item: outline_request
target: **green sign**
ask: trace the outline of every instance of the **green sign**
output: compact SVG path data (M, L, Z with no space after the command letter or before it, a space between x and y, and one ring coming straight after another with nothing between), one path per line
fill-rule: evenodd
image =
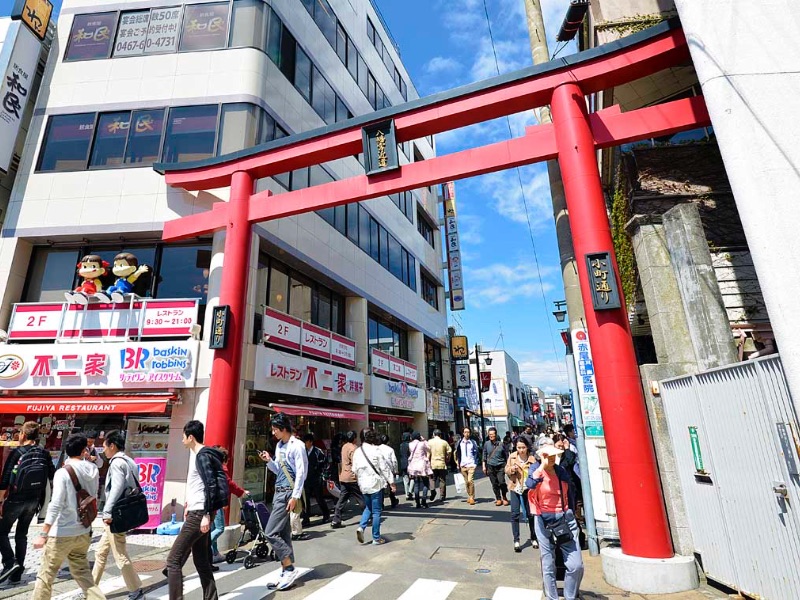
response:
M693 455L696 471L699 473L705 473L701 450L696 426L688 426L689 431Z

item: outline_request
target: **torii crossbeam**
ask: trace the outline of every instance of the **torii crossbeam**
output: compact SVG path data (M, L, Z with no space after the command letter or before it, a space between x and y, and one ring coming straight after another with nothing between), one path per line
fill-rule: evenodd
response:
M702 97L679 100L623 113L617 106L587 115L585 95L623 84L689 61L688 46L677 21L669 21L637 34L585 52L326 127L220 157L194 163L155 165L171 186L193 191L231 186L230 201L216 204L211 211L190 215L165 223L163 239L176 240L227 230L220 302L231 307L231 344L215 353L211 383L207 438L233 448L239 395L246 285L241 284L247 273L252 224L556 158L561 168L588 329L593 348L597 382L623 551L632 556L667 559L673 555L650 431L623 298L621 309L595 311L585 254L609 253L617 286L621 289L596 159L597 149L709 125L710 120ZM269 192L253 193L254 180L358 154L362 151L362 127L393 118L397 142L404 142L545 105L550 104L554 123L529 127L521 137L405 165L391 172L372 176L364 175L273 196Z

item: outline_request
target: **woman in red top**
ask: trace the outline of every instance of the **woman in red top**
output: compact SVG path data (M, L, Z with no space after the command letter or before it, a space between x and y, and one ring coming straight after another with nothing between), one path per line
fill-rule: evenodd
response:
M225 525L224 509L220 509L216 513L210 537L212 552L212 563L216 563L223 562L226 558L218 552L217 541L224 531ZM228 481L229 492L235 495L239 498L249 493L232 480L228 468L229 452L226 448L219 446L214 446L222 455L222 465ZM230 496L227 501L230 502Z
M530 488L529 497L530 507L535 516L536 536L540 545L544 589L547 600L559 600L556 579L555 554L558 548L562 553L566 569L564 588L564 600L577 600L584 569L578 538L578 527L570 502L570 477L566 470L555 463L556 459L563 451L549 444L539 447L538 452L541 462L530 467L526 487ZM558 524L563 518L572 534L569 540L557 544L549 528Z

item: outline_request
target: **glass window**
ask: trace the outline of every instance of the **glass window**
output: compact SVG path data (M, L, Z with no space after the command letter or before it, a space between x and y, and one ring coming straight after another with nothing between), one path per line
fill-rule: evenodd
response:
M287 190L291 189L290 188L291 180L291 173L289 172L279 174L273 176L274 180Z
M133 112L127 147L125 153L125 164L133 164L149 165L159 160L164 122L164 108L155 110L141 110Z
M408 259L408 270L409 278L408 285L413 291L417 292L416 275L416 261L414 257L409 252Z
M376 31L374 26L369 18L367 20L367 28L368 38L373 44L375 43L376 35Z
M390 354L394 354L394 333L392 329L388 324L378 321L378 341L377 348Z
M380 262L380 250L379 231L380 227L378 223L374 218L370 218L370 255L376 262Z
M79 170L85 169L90 145L94 129L95 113L83 113L75 115L54 116L50 117L47 129L40 154L38 171L56 171Z
M359 239L359 223L358 218L359 206L356 202L352 204L346 205L347 211L347 237L352 241L357 244Z
M358 51L352 41L353 40L348 40L347 51L347 59L346 64L349 71L354 80L358 81L358 60L360 57Z
M335 207L335 227L341 234L346 235L347 231L347 227L346 214L347 209L346 205L339 205Z
M336 47L336 35L337 20L334 12L327 0L317 0L317 4L315 8L314 18L323 34L333 48Z
M314 296L316 300L316 307L314 324L329 330L331 329L331 292L325 288L319 288L316 292Z
M350 113L347 107L342 100L337 95L335 99L336 105L336 113L335 118L336 122L344 121L350 118Z
M59 250L46 247L39 247L34 250L26 279L26 290L23 298L23 302L64 302L64 291L73 289L77 261L80 257L77 250Z
M360 88L366 97L368 95L368 87L369 71L365 62L359 54L358 59L358 83Z
M229 3L218 3L191 5L186 5L180 44L180 51L195 51L225 48L228 36Z
M295 72L295 64L297 49L297 44L295 38L284 25L281 38L280 62L278 66L282 72L290 82L294 82Z
M268 298L268 306L277 310L284 312L288 312L288 285L289 279L287 271L285 267L275 261L271 261L269 285Z
M101 114L98 119L94 143L90 160L90 166L117 166L123 163L126 141L130 127L130 111Z
M166 8L153 8L150 12L145 54L150 54L170 52L175 52L177 48L178 34L182 18L182 7L168 7Z
M408 100L407 85L403 79L400 79L400 91L402 96L406 101ZM432 147L432 142L431 145Z
M384 52L384 46L380 36L376 33L373 40L373 43L377 51L378 57L382 60Z
M311 298L312 290L310 282L298 274L293 272L290 279L289 314L290 314L304 321L311 322Z
M337 31L336 50L339 57L343 64L347 65L347 49L348 41L347 34L341 23L337 23Z
M345 318L344 314L345 308L345 302L344 298L335 293L332 293L331 308L331 330L342 335L345 335Z
M65 55L65 60L79 60L108 58L110 54L117 20L117 12L76 15L73 20L68 46Z
M406 249L401 247L401 258L400 262L401 268L401 279L404 283L408 284L408 253Z
M335 226L335 208L327 208L316 211L317 214L327 222L331 227Z
M314 10L315 0L301 0L301 2L311 16L313 17L314 13Z
M298 46L296 49L294 78L294 85L307 101L311 101L311 74L312 64L310 59L306 53ZM314 67L315 75L317 70Z
M205 304L208 291L208 280L211 256L211 244L194 246L165 246L163 249L156 293L156 297L163 298L188 298L197 297L201 298L201 304Z
M314 165L310 167L309 184L311 186L315 186L320 185L334 181L334 179L321 165Z
M389 270L389 243L388 241L389 237L388 232L384 227L380 227L379 233L380 239L380 263L385 269Z
M295 190L304 189L309 187L309 170L307 166L303 168L299 169L292 172L291 190Z
M371 106L374 108L376 107L376 82L371 72L368 75L367 94L367 98Z
M116 255L122 252L128 252L134 254L137 258L140 265L154 265L155 261L156 249L155 245L142 247L130 247L118 245L109 246L108 244L104 246L83 248L82 254L96 254L112 265ZM133 292L142 296L151 296L152 282L153 284L151 273L147 273L136 280ZM115 279L112 273L111 278Z
M270 7L269 12L269 21L267 31L267 42L266 44L267 54L276 65L280 65L281 45L281 41L283 26L281 20L274 11Z
M402 281L403 272L403 268L401 264L402 252L402 247L398 241L394 237L390 235L388 240L389 254L389 270L393 275Z
M427 221L423 216L418 210L417 219L418 231L431 247L435 248L435 237L433 228L429 225Z
M264 50L266 33L265 12L266 4L261 0L235 0L233 4L230 40L230 47L254 47Z
M235 103L222 106L222 112L220 130L218 155L223 155L254 146L258 143L259 113L259 108L254 105L246 103Z
M314 68L313 97L312 105L314 109L325 122L331 124L335 122L336 116L335 112L336 108L336 95L333 89L316 68Z
M393 74L395 70L395 65L393 61L387 48L384 48L383 55L383 61L390 75L394 75Z
M150 10L136 11L122 12L119 21L114 48L113 56L130 56L143 54L145 50L148 34L148 28L150 17Z
M218 105L203 105L199 106L170 108L166 131L163 158L164 162L183 162L211 158L214 154L216 137Z
M367 210L360 206L359 209L359 247L368 254L370 253L371 229L370 224L371 218Z
M259 143L265 143L275 139L275 122L272 116L265 111L261 111L261 123L259 131Z
M438 289L436 284L424 274L422 274L421 279L422 285L422 289L421 291L423 299L426 302L434 308L438 310Z

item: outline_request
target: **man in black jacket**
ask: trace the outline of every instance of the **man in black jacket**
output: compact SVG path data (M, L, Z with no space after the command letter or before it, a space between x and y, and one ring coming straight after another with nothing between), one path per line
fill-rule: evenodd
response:
M323 517L322 524L326 523L330 521L330 510L324 496L324 472L327 462L326 457L322 450L314 446L315 436L310 432L303 435L303 439L306 448L308 461L308 469L304 486L304 491L306 498L302 515L302 524L304 528L310 526L310 499L315 498Z
M204 446L204 426L200 421L192 420L184 425L183 444L190 452L190 460L187 478L184 524L174 543L166 561L169 592L169 600L183 600L183 583L182 568L191 553L202 587L204 600L216 600L218 596L211 566L209 532L216 511L227 503L228 497L227 477L222 469L222 454L215 449Z
M509 455L504 445L498 438L496 428L492 427L488 429L488 441L484 444L482 456L483 471L490 479L496 499L495 505L510 505L506 495L508 491L505 479L505 466Z
M27 547L27 536L30 523L44 503L47 481L52 485L55 468L49 453L38 445L39 425L35 422L30 421L23 424L19 434L19 447L13 449L6 460L0 480L0 501L2 505L2 518L0 522L0 550L3 565L0 582L7 581L18 584L24 571L24 563ZM15 551L11 548L9 534L16 521Z

